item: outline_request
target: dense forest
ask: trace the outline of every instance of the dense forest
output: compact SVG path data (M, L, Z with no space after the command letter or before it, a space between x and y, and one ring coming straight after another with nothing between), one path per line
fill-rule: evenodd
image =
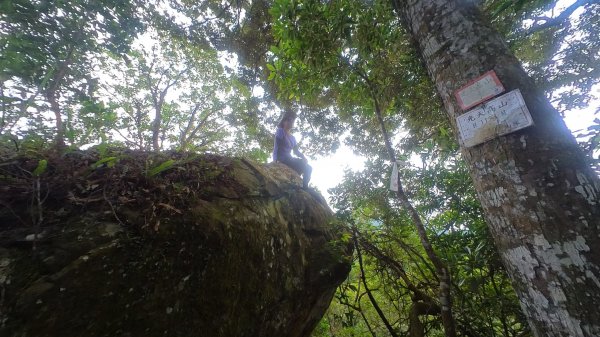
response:
M59 1L7 0L0 2L0 169L16 153L28 153L40 160L34 175L43 175L46 156L92 149L111 162L123 150L215 153L248 158L260 162L270 162L275 125L283 112L297 113L297 134L303 138L302 148L309 157L329 156L343 144L366 159L364 169L346 172L342 183L329 191L335 215L347 225L354 247L353 269L314 332L313 337L382 336L503 336L593 336L600 332L597 309L600 304L598 221L600 158L600 96L600 4L593 0L562 1L536 0L394 0L390 1L314 0L189 1L185 0L73 0ZM452 92L491 68L495 70L507 89L520 88L533 115L535 127L468 149L459 144ZM542 277L527 281L514 254L518 241L531 248ZM584 109L595 116L594 122L570 134L559 116ZM580 182L570 194L552 188L573 176ZM399 191L388 190L393 162L399 169ZM543 179L522 169L520 160L537 172L558 164ZM490 40L475 48L466 47L477 33ZM536 247L559 247L550 258L534 252ZM473 21L463 25L452 25L454 14ZM455 36L445 25L473 32ZM582 263L571 265L557 261L566 256ZM497 170L481 164L498 157ZM581 329L564 322L567 317L581 323ZM564 223L572 224L572 231L557 229ZM592 294L577 293L577 283ZM591 250L594 257L578 256ZM450 13L439 9L449 3Z

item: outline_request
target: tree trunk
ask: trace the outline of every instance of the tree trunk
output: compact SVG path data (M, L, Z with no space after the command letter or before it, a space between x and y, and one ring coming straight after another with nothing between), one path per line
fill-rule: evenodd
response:
M159 139L160 133L161 119L162 121L161 111L161 107L159 107L155 106L155 117L152 124L152 144L153 150L158 152L160 149Z
M62 149L66 147L65 140L64 141L65 134L65 130L60 109L60 105L59 105L57 96L56 91L51 90L46 93L46 97L50 105L51 110L55 116L55 125L56 127L55 144L58 149Z
M519 88L534 122L533 126L462 150L493 236L535 336L591 337L600 335L600 181L587 164L573 137L556 111L527 75L499 35L468 0L405 0L400 3L400 12L421 53L430 75L436 86L455 132L458 135L456 117L463 113L453 96L455 92L471 80L490 70L494 70L507 91Z
M403 208L409 215L414 225L422 245L428 257L434 266L439 280L439 293L438 297L441 305L441 317L445 335L447 337L456 337L456 326L452 311L452 299L450 287L451 283L451 276L447 266L439 257L433 248L431 244L420 216L410 201L405 193L399 175L397 181L398 190L396 192L396 196L399 200ZM391 161L396 163L396 158L381 112L379 104L375 96L373 95L374 106L377 117ZM370 82L364 77L367 83Z
M424 324L420 321L420 316L431 315L437 315L441 313L441 308L434 303L430 302L427 303L415 301L413 298L413 303L410 310L409 317L409 337L426 337Z

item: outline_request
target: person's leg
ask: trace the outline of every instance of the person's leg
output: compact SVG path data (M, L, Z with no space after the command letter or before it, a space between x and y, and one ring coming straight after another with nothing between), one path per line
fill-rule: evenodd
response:
M303 187L306 188L308 187L308 184L311 178L312 171L312 167L306 162L303 162L304 166L303 179Z
M301 175L304 171L303 166L304 166L302 160L297 158L283 158L279 160L279 161L291 168L299 174Z
M308 183L311 179L312 167L307 163L303 160L298 158L284 158L279 160L287 166L291 168L299 174L303 176L303 186L308 188Z

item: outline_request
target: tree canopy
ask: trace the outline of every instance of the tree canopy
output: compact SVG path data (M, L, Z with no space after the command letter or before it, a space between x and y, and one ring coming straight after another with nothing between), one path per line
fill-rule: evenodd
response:
M225 153L267 162L272 148L272 131L282 110L298 112L298 128L309 156L327 156L344 144L367 160L363 171L347 171L343 181L331 191L330 203L351 230L356 249L353 273L339 289L331 306L312 336L447 336L440 298L440 273L432 253L449 268L453 318L459 336L532 336L484 220L483 212L433 81L428 74L399 6L403 1L300 0L208 1L43 1L21 0L0 2L0 147L21 150L52 148L71 151L94 146L102 150L117 146L144 151L187 151ZM600 4L591 0L578 0L562 8L554 1L487 0L475 2L554 105L561 110L588 108L598 100L594 91L600 84ZM414 218L388 190L390 165L386 144L395 153L406 196L424 226L423 234L413 228ZM580 144L598 173L600 134L600 105L594 122L578 132ZM423 235L431 242L431 250L423 245Z

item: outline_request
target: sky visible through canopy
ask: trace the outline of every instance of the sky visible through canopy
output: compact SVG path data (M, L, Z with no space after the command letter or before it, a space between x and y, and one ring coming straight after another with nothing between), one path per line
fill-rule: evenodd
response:
M320 190L327 200L329 200L329 194L327 190L334 187L342 181L345 169L360 170L364 167L364 158L358 156L353 153L352 149L343 144L334 155L323 157L311 158L309 163L313 166L313 171L311 184L315 186ZM565 117L564 119L571 132L575 132L579 130L584 129L591 125L594 118L594 112L600 109L600 86L596 86L591 90L596 98L586 109L577 109L564 112Z
M313 169L312 184L318 188L324 195L327 200L329 200L329 194L327 190L334 187L342 181L344 170L348 169L353 170L359 170L363 168L364 164L364 158L355 155L350 148L342 144L342 145L335 154L326 157L312 158L311 163ZM594 98L586 108L582 109L575 109L567 111L559 111L563 114L566 125L574 134L592 125L593 120L598 116L597 112L600 111L600 85L592 86L591 94ZM549 17L557 16L563 10L573 4L576 0L559 0L556 5L553 12L548 12L545 14ZM580 8L571 14L570 19L576 19L584 9Z
M364 168L364 158L355 154L351 148L346 146L342 140L340 148L333 155L309 158L309 162L313 168L311 185L317 188L329 200L328 189L332 188L341 183L346 170L358 171ZM594 98L586 108L567 111L561 111L565 117L565 121L570 130L575 133L590 126L600 110L600 84L591 88L591 93ZM137 38L134 45L149 52L159 43L151 34L146 33ZM229 68L234 69L237 64L237 58L234 54L226 53L219 53L220 63ZM566 8L576 0L562 0L557 3L555 13L547 13L549 18L561 12L561 8ZM95 74L100 77L102 82L108 83L116 79L108 74ZM262 97L264 93L263 87L257 86L252 93L255 97ZM584 8L581 8L571 14L570 19L576 19ZM177 93L170 93L166 100L177 100ZM299 132L292 131L301 144L303 143ZM18 125L26 129L26 120L22 119ZM259 113L270 114L279 114L275 111L262 111ZM267 125L267 129L275 131L275 125ZM115 138L119 139L119 135L115 134ZM87 147L94 145L90 143Z

